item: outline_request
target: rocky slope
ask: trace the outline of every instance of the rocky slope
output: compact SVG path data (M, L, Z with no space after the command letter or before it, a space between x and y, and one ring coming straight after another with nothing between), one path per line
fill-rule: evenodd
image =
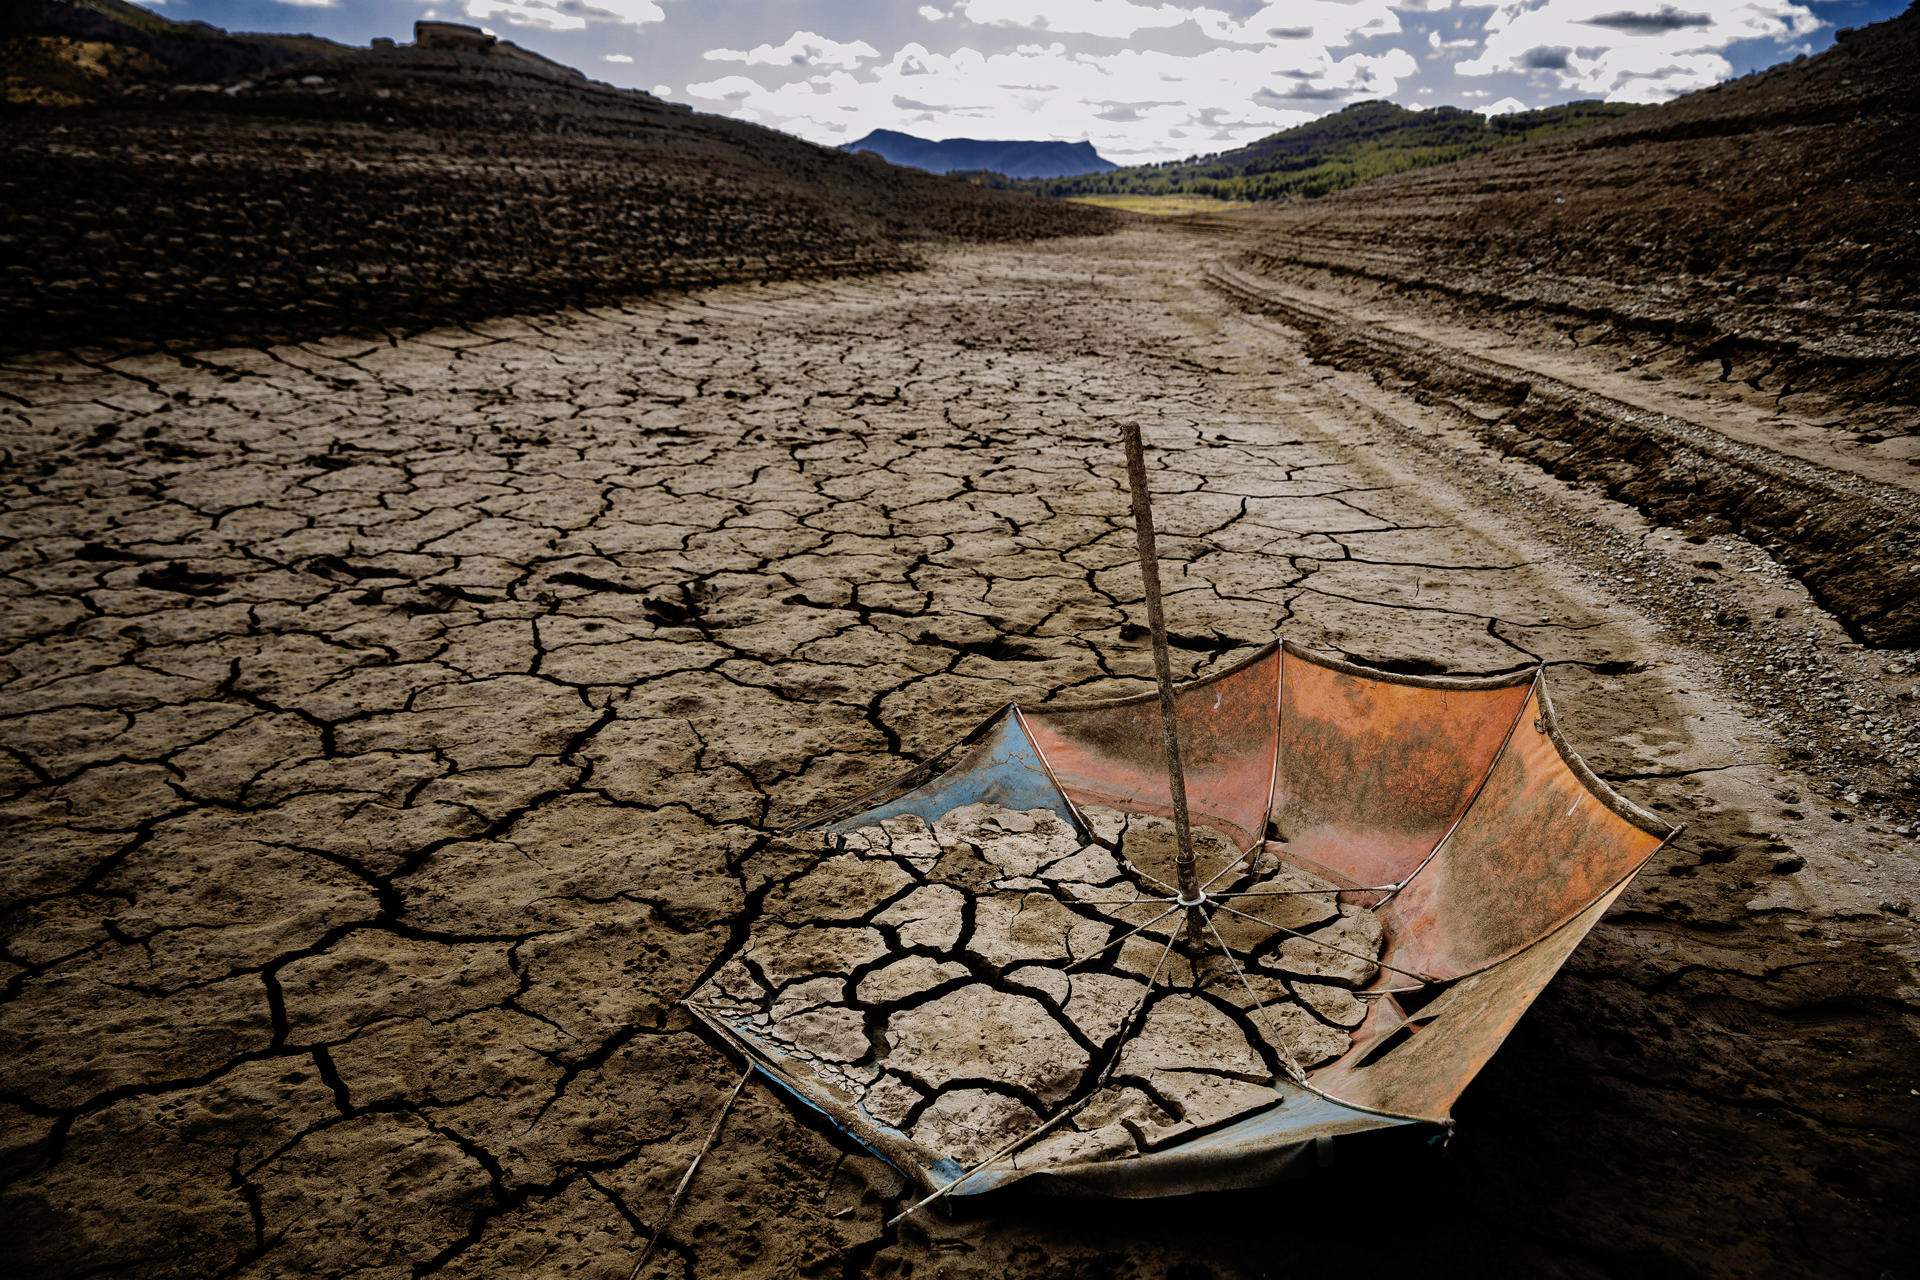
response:
M137 90L93 109L10 109L0 139L0 347L49 347L131 342L252 341L415 325L621 298L656 288L914 267L926 242L1015 238L1103 231L1112 215L948 180L821 148L755 125L691 113L647 95L574 79L520 58L406 48L365 50L215 85Z

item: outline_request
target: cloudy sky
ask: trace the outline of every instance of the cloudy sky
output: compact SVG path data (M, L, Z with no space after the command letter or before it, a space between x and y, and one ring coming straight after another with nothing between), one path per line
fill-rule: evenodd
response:
M1110 160L1135 163L1225 150L1363 99L1508 110L1585 98L1654 102L1832 44L1834 30L1892 16L1906 0L1278 0L599 0L166 0L160 12L246 30L308 31L359 44L378 34L407 38L412 20L428 16L473 22L605 80L774 126L826 144L850 141L882 126L934 137L1088 139Z

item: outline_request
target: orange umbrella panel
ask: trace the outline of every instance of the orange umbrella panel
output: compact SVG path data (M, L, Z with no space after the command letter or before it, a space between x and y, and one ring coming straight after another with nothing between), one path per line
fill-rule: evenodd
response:
M1195 823L1225 838L1238 853L1258 843L1265 833L1272 792L1281 663L1281 650L1275 645L1216 675L1178 688L1175 705L1189 810ZM1023 709L1033 740L1067 796L1080 806L1105 806L1119 811L1163 815L1171 812L1166 754L1160 727L1161 710L1154 694L1066 706Z
M1531 672L1482 680L1438 679L1387 675L1287 648L1280 699L1273 826L1290 859L1321 868L1333 880L1358 886L1397 883L1412 874L1467 810L1516 721L1534 678Z

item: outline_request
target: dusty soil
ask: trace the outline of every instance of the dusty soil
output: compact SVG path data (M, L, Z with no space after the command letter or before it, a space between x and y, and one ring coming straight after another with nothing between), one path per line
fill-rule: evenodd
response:
M738 1069L675 1005L737 947L774 884L774 832L925 759L1007 700L1141 690L1149 667L1115 423L1140 420L1150 444L1180 663L1199 673L1284 633L1297 642L1404 671L1496 672L1546 662L1565 729L1590 762L1631 797L1689 825L1597 928L1461 1102L1453 1146L1356 1155L1323 1184L1203 1202L1113 1206L1022 1202L885 1229L905 1185L757 1086L749 1089L653 1264L655 1275L1264 1276L1289 1263L1450 1274L1909 1275L1920 1252L1920 1068L1911 776L1916 730L1908 659L1863 648L1787 568L1733 530L1679 531L1497 449L1418 382L1312 363L1313 334L1215 287L1231 238L1167 224L1099 238L943 251L930 271L849 282L772 284L450 327L395 341L337 340L100 360L38 355L5 366L5 1000L0 1005L0 1117L14 1271L31 1275L626 1275ZM1626 398L1631 375L1591 368L1596 393Z

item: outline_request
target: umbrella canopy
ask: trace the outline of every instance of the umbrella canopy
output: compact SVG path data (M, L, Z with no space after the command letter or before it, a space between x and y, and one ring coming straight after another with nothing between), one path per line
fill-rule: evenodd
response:
M1303 1167L1342 1136L1398 1125L1448 1126L1453 1102L1585 934L1674 828L1612 792L1558 734L1541 672L1477 679L1410 677L1370 670L1278 643L1209 678L1170 688L1195 872L1183 875L1160 694L1039 709L1010 705L930 765L852 812L828 815L776 848L780 871L753 893L758 914L688 1007L775 1082L934 1192L972 1195L1022 1179L1115 1195L1174 1194L1262 1182Z

